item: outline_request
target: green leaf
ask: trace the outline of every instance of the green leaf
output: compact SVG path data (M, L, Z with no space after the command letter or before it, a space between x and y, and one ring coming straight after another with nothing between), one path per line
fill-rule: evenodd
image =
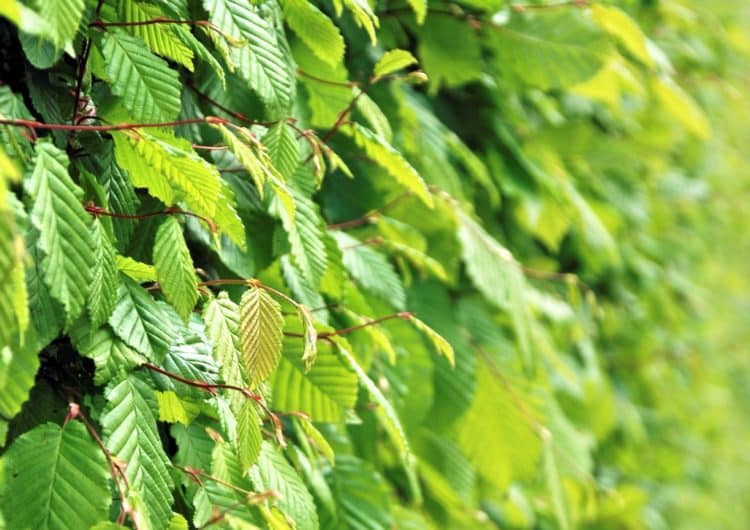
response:
M701 109L690 96L681 89L678 85L668 78L659 78L652 82L652 89L662 108L686 129L699 138L706 139L711 136L711 130L710 123Z
M384 255L369 247L365 244L343 232L331 232L343 254L343 263L347 270L358 283L365 289L370 291L377 296L387 301L397 309L402 310L405 305L405 293L400 279L393 268Z
M508 74L513 80L543 89L565 88L591 77L602 67L611 47L607 38L580 10L560 9L548 9L529 14L514 15L508 24L499 27L493 32L495 60L500 71Z
M103 38L102 52L105 58L105 71L113 93L121 97L124 105L137 122L167 122L176 118L180 110L180 83L177 73L163 60L154 55L144 46L144 42L138 38L120 31L107 31Z
M294 88L294 73L293 66L286 52L288 48L282 33L275 28L272 21L261 17L256 7L249 3L238 0L204 0L203 3L210 16L210 21L232 37L239 40L245 40L245 45L231 48L230 56L240 75L247 81L265 103L275 112L284 111L290 107Z
M137 366L145 362L145 358L115 335L111 328L107 324L95 330L86 319L79 319L70 331L71 340L80 354L93 360L96 368L94 382L99 385L105 384L114 379L125 374Z
M609 33L616 37L629 52L640 61L649 68L653 68L655 64L652 56L648 49L647 39L638 25L628 14L617 7L595 4L590 7L595 21Z
M370 38L371 43L375 45L377 41L376 30L379 26L379 21L372 8L366 0L334 0L333 4L337 16L341 16L343 6L349 10L357 26L364 27Z
M284 119L270 127L262 139L262 143L267 148L269 158L272 164L286 180L290 178L294 173L300 162L299 157L299 147L297 137L297 133Z
M133 25L126 27L127 31L143 40L152 52L172 60L184 66L192 72L193 68L193 51L185 45L176 33L176 28L168 24L146 24L144 25ZM162 11L155 5L133 0L119 0L118 5L118 20L131 23L137 23L165 17Z
M376 64L373 71L373 75L377 78L389 75L409 66L417 64L417 60L409 51L400 49L388 50L383 54Z
M62 427L51 423L40 425L16 439L4 456L5 478L0 496L0 506L7 520L8 528L30 528L42 530L66 530L74 528L88 528L107 517L111 497L108 482L109 473L105 457L81 422L71 421Z
M451 366L455 366L455 356L453 348L448 341L425 323L419 319L412 315L408 318L420 332L421 331L429 340L438 352L446 358L450 362Z
M279 493L278 507L293 521L296 530L315 530L319 529L316 507L312 496L295 470L278 450L268 442L263 442L258 463L248 473L258 489L275 491Z
M0 348L0 446L4 445L7 425L8 421L19 413L23 404L29 397L29 393L35 382L35 378L40 362L31 340L27 339L23 346L14 345L14 349L7 347Z
M115 250L99 219L94 219L92 224L91 231L95 252L95 263L87 305L92 327L97 327L106 322L114 309L115 305L117 289L119 284L119 274L115 259Z
M168 216L162 223L157 231L153 251L153 259L158 281L165 298L172 305L186 323L198 299L198 284L190 252L185 242L181 225L173 216Z
M345 45L344 40L337 27L318 7L306 0L282 0L282 4L285 21L302 42L321 60L332 66L341 63L344 57Z
M27 192L32 199L31 222L40 232L38 245L45 255L42 261L43 278L53 297L64 305L68 324L81 314L91 287L92 275L95 264L95 250L90 228L92 219L81 204L83 192L72 180L68 173L68 158L64 153L49 143L40 142L35 149L37 153L33 172L27 182Z
M161 308L156 303L146 290L129 278L123 276L121 284L118 289L116 306L108 321L114 331L126 344L142 354L152 362L160 362L165 352L176 336L176 331L170 323L169 318Z
M412 451L404 429L396 411L391 402L387 399L379 388L366 373L349 350L344 340L339 337L334 338L339 353L342 357L356 373L361 384L367 390L371 397L378 406L375 413L398 452L404 466L411 492L418 503L421 499L421 491L416 475L416 458Z
M68 47L75 36L85 9L85 4L84 0L57 0L50 2L45 2L41 3L45 24L48 28L49 33L45 32L45 36L49 36L57 49L62 49Z
M284 344L284 354L270 379L272 390L272 401L274 409L283 412L301 411L307 414L313 421L337 423L343 420L345 411L353 407L358 394L357 375L347 365L343 364L327 344L319 345L316 360L308 372L303 364L301 352L303 346L298 338L291 338Z
M215 215L221 190L221 181L217 168L198 156L186 140L160 137L142 130L137 132L117 133L113 134L115 142L115 153L117 161L127 171L133 186L147 188L150 194L169 206L182 197L193 212L210 218Z
M129 257L118 255L115 258L117 269L134 280L139 283L148 282L153 282L157 281L157 276L155 267L135 260Z
M243 294L239 308L239 331L243 364L253 385L256 385L267 378L274 370L280 358L282 342L283 319L280 306L270 295L260 288L251 287Z
M223 140L242 166L246 169L253 179L257 188L260 197L263 198L265 183L273 177L273 170L269 168L261 152L257 152L260 146L254 139L252 134L248 131L244 129L240 129L241 138L226 126L219 124L214 126L221 134Z
M459 210L458 215L459 223L458 238L462 246L462 255L468 274L475 286L492 305L508 311L512 319L522 357L529 368L533 366L533 357L531 349L530 313L525 294L525 278L520 265L509 251L499 243L468 215Z
M158 391L154 393L158 403L159 417L159 421L170 423L182 423L184 426L189 424L188 414L183 403L174 391L169 390L167 391Z
M222 377L227 383L240 386L245 385L249 382L240 350L239 325L239 307L228 296L226 292L221 292L218 297L210 301L205 308L204 315L207 336L212 340L214 356L220 367Z
M348 127L343 127L340 131L352 138L358 147L362 149L368 158L380 166L400 184L413 193L429 207L433 207L433 199L425 183L417 172L401 154L383 139L368 129L355 123Z
M141 378L131 375L105 391L107 403L101 418L105 444L115 458L126 463L125 474L128 480L130 490L148 501L141 504L142 515L153 529L165 528L172 515L172 480L169 473L170 462L162 447L157 428L157 402L153 391Z
M242 472L246 472L257 460L261 450L261 445L263 437L261 429L261 420L257 408L257 403L241 394L234 394L229 402L237 421L236 430L236 437L235 444L237 448L237 453Z
M430 81L430 92L434 93L443 84L449 87L457 87L479 79L483 71L482 52L480 42L476 30L466 21L451 17L440 16L432 18L429 24L423 26L419 32L420 37L417 50L421 65L429 77ZM460 55L454 52L461 49Z
M283 225L288 234L294 264L300 270L307 281L313 286L317 288L325 272L328 263L326 251L323 239L326 230L324 222L320 216L314 202L293 188L292 195L295 206L295 213L292 220L288 215L281 215Z

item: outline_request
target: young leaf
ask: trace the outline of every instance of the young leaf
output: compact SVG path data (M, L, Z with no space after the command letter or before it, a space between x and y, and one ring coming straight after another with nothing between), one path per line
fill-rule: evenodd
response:
M127 26L127 31L143 40L152 52L172 60L184 66L189 70L193 72L193 51L186 46L176 34L177 28L168 24L149 24L137 25ZM133 23L139 23L165 17L162 11L157 6L134 0L119 0L118 5L118 20Z
M270 295L260 288L250 287L242 296L239 309L239 331L244 366L252 383L256 385L267 378L273 371L278 363L281 352L283 320L280 306Z
M105 325L97 329L92 329L91 324L85 319L79 319L70 331L70 337L73 344L80 354L93 360L96 368L94 382L99 385L106 384L117 377L125 374L135 367L145 362L145 358L114 334L109 326Z
M83 192L72 180L68 173L68 157L50 143L41 142L37 145L34 169L27 183L27 192L34 202L31 211L31 222L39 231L39 247L45 255L42 262L43 278L53 297L64 305L68 324L81 314L91 287L92 273L95 263L95 250L90 228L92 218L83 208L81 203Z
M153 259L159 283L166 299L175 309L186 323L198 298L198 284L190 252L185 242L181 225L174 216L168 216L162 223L157 231L153 252Z
M176 118L180 110L180 82L177 74L164 60L157 57L147 50L141 39L116 30L109 31L104 35L102 53L106 59L105 70L113 93L121 97L124 105L137 122L167 122Z
M157 276L155 267L135 260L129 257L118 255L115 258L115 262L118 270L139 283L148 282L153 282L157 281Z
M300 163L299 156L299 148L296 131L285 121L280 121L270 127L262 139L262 143L266 146L269 158L272 164L285 179L289 179L294 173Z
M408 51L400 49L386 51L376 64L373 71L373 75L377 78L389 75L402 69L417 63L417 59Z

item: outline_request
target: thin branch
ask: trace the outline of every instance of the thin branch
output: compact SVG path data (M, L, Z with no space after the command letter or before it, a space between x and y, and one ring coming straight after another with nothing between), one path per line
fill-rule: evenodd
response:
M89 434L98 446L104 455L109 467L110 474L115 484L120 502L120 513L117 520L119 524L123 524L125 520L126 515L129 516L136 530L139 530L139 522L129 505L126 494L122 487L120 478L129 489L128 479L120 465L113 456L106 446L93 425L80 408L80 405L74 402L69 402L69 411L65 419L65 423L73 419L77 419L83 423Z
M369 211L360 217L346 221L327 225L327 230L344 230L361 226L375 220L386 211L393 208L405 199L413 195L412 191L407 191L398 196L384 205Z
M240 41L211 22L207 20L173 19L165 17L158 17L153 19L141 21L125 21L105 22L97 18L89 23L89 27L106 31L108 27L133 27L155 25L186 25L203 27L207 29L215 32L223 37L226 41L232 45L240 45Z
M360 82L354 81L338 82L329 80L315 76L300 69L298 69L297 72L300 76L310 79L319 83L346 88L351 88L359 86Z
M317 335L319 339L329 339L330 337L344 335L371 326L376 325L389 320L396 319L409 320L414 316L412 312L407 311L403 311L398 313L388 315L372 320L366 322L362 324L340 329L330 332L321 332ZM293 333L289 332L285 334L292 337L302 338L306 335L299 333Z
M212 233L218 233L218 228L215 222L211 219L196 213L188 211L175 207L170 207L164 210L140 214L126 214L110 212L103 208L93 204L89 203L84 205L85 210L95 216L104 216L116 218L136 220L162 215L182 215L194 217L202 221L208 225Z
M249 504L255 505L261 503L270 498L278 498L279 496L278 492L271 490L260 493L249 493L243 501L238 501L228 506L224 510L219 511L198 528L197 526L197 530L202 530L214 524L221 522L228 514Z
M208 116L203 118L192 118L167 122L149 123L125 123L106 125L82 125L50 123L44 123L32 120L16 119L0 119L0 125L6 125L26 128L32 131L39 130L89 131L94 132L106 132L128 130L133 130L143 128L159 128L170 127L200 123L217 124L228 124L227 119L212 116Z
M284 445L283 434L283 426L277 415L270 410L266 404L262 396L253 392L247 388L235 385L219 383L210 383L203 381L188 379L150 363L144 363L142 366L148 369L161 374L174 380L205 391L215 397L217 389L231 390L239 392L245 397L253 400L268 416L275 426L277 438L282 446Z

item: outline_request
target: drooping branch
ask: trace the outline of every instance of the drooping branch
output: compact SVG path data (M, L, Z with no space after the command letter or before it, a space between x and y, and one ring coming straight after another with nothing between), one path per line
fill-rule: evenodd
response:
M145 128L161 128L200 123L215 124L226 124L230 121L228 119L211 116L207 116L202 118L192 118L167 122L145 123L126 123L103 125L89 125L73 124L45 123L33 120L17 119L0 119L0 125L5 125L25 128L32 131L41 130L48 130L104 132L109 132L127 130L133 130Z
M215 222L209 218L193 212L174 207L170 207L164 210L139 214L126 214L111 212L101 207L88 202L84 207L85 210L95 216L104 216L122 219L138 220L161 215L182 215L194 217L202 221L208 225L212 233L218 233L218 228Z
M251 391L250 389L235 385L220 383L213 383L185 378L148 362L140 365L150 370L158 373L184 384L195 387L207 392L215 397L217 390L222 389L236 391L240 393L245 397L254 401L267 415L274 425L276 436L282 446L284 445L283 430L283 426L277 415L270 410L262 396Z

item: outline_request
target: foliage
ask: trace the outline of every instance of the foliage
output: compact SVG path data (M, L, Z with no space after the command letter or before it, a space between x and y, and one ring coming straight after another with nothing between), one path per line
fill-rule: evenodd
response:
M748 165L743 156L750 106L741 94L750 60L750 10L739 0L706 3L692 0L401 2L338 0L3 0L0 8L0 529L430 529L557 528L561 529L750 528L746 444L750 431L746 338Z

